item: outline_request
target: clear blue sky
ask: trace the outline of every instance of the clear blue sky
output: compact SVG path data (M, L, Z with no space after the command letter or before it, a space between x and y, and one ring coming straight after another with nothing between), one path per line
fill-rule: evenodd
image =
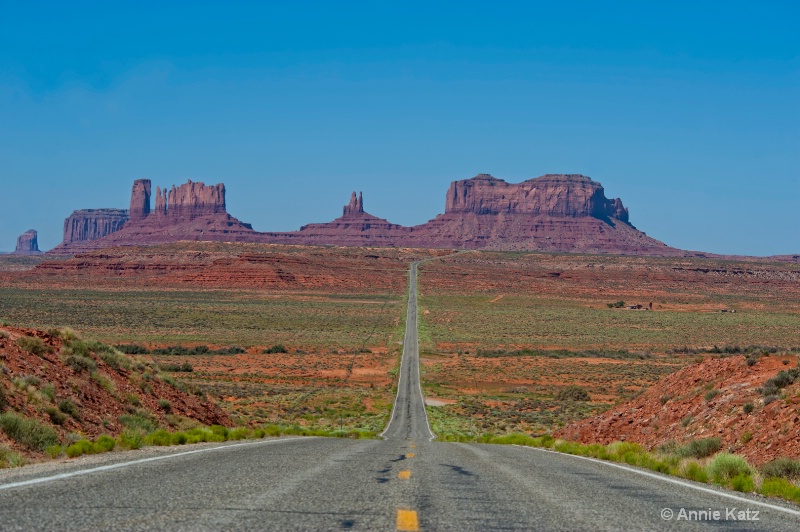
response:
M442 211L449 182L486 172L514 183L546 173L583 173L604 184L608 197L622 197L635 226L673 246L715 252L759 255L800 252L800 4L794 1L546 2L165 2L43 2L0 0L0 250L12 250L17 235L30 228L38 229L42 249L60 242L63 219L75 208L127 207L132 180L145 177L162 186L191 180L227 184L229 212L260 230L294 230L304 223L329 221L339 215L352 190L363 190L367 211L400 224L421 224Z

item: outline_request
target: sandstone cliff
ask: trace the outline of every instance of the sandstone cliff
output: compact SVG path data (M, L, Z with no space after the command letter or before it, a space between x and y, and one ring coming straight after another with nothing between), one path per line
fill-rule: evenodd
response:
M129 212L129 217L131 221L138 221L143 219L149 215L151 204L151 181L148 179L139 179L134 182L132 190Z
M18 237L15 251L12 253L19 255L35 255L41 253L38 246L38 234L36 230L30 229Z
M106 208L104 209L87 209L74 211L64 222L63 243L68 245L79 242L85 242L99 239L120 230L128 220L128 210Z
M499 214L520 214L530 216L574 217L591 216L599 219L612 218L628 223L628 212L619 199L606 199L602 185L585 176L574 174L549 174L517 184L511 184L487 174L479 174L473 178L451 183L446 199L445 214L456 213Z

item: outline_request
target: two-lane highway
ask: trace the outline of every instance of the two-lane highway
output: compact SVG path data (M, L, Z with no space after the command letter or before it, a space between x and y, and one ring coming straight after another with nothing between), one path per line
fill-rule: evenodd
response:
M77 459L47 472L24 468L0 475L0 529L63 530L470 530L800 530L800 514L795 507L663 477L652 473L546 451L519 447L435 442L428 423L420 386L417 340L416 263L410 273L406 334L395 405L383 440L360 441L328 438L290 438L93 456L94 466ZM744 511L758 512L758 520L740 521Z

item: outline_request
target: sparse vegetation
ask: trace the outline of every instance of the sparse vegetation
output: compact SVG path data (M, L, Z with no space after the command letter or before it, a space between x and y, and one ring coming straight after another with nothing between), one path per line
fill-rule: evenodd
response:
M41 338L28 336L22 336L16 340L16 344L22 349L32 354L40 356L48 352L48 347L46 346Z
M33 418L27 418L13 412L0 413L0 427L6 434L10 438L30 449L41 452L45 450L48 446L58 443L58 437L55 431L48 426L41 423Z
M556 399L560 401L589 401L590 397L587 391L579 386L572 385L560 388L556 394Z
M288 353L288 351L283 344L276 344L264 350L263 353L265 354Z

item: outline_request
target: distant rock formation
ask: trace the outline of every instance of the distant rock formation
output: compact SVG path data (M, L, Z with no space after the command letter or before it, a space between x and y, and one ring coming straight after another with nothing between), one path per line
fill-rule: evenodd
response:
M357 197L355 191L352 191L351 198L349 204L343 207L343 217L348 217L357 216L364 212L363 203L363 197L360 191Z
M297 231L260 233L227 213L224 184L209 185L191 181L176 187L155 189L155 208L151 210L151 181L146 179L137 180L132 187L130 212L113 209L77 211L65 222L65 241L52 252L69 253L112 246L159 244L187 240L251 242L285 244L408 247L529 251L603 253L667 256L695 256L691 253L670 247L648 236L630 224L628 210L619 199L607 199L602 185L583 175L571 174L550 174L513 184L486 174L480 174L472 178L452 182L446 196L444 213L421 225L407 228L365 212L362 193L353 192L340 217L330 222L304 225Z
M585 176L576 174L549 174L517 184L511 184L487 174L479 174L473 178L451 183L446 199L445 214L458 213L493 214L520 214L530 216L574 217L591 216L599 219L612 218L628 223L628 212L619 199L606 199L602 185Z
M129 212L129 219L134 222L139 221L147 217L150 213L151 201L151 181L148 179L139 179L134 182L132 190Z
M256 233L259 237L259 242L313 245L368 246L377 246L390 247L397 246L403 238L408 238L411 234L411 229L400 225L391 223L386 220L365 212L362 194L353 192L349 204L344 206L342 216L328 223L315 223L302 226L299 231L292 232Z
M105 208L103 209L86 209L74 211L64 222L63 243L68 245L76 243L93 241L104 237L122 229L129 218L128 210Z
M30 229L18 237L15 251L12 253L19 255L36 255L41 253L38 246L38 234L36 230Z

